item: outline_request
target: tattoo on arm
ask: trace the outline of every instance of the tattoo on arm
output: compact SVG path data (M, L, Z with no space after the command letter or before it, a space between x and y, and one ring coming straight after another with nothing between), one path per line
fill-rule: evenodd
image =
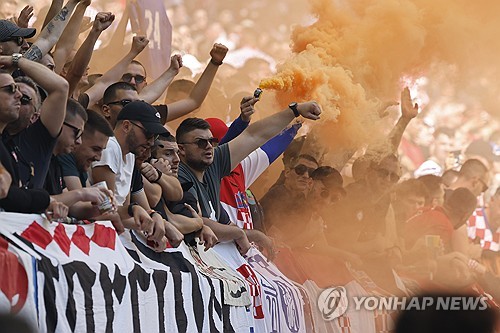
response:
M46 27L46 28L49 33L53 33L52 32L54 28L54 24L51 22L49 22Z
M24 54L23 57L33 61L38 61L42 59L43 55L42 56L42 52L40 49L37 45L33 44Z
M56 21L65 21L67 16L69 12L66 6L64 7L63 7L56 17L53 19Z

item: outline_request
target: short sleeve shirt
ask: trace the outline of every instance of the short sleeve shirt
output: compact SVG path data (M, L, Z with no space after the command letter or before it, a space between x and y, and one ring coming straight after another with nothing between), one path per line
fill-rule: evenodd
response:
M18 134L12 137L13 142L19 149L18 157L19 165L19 175L23 185L27 185L31 188L43 188L48 171L53 150L57 141L57 137L53 138L40 119L29 127Z
M199 181L186 164L182 163L179 166L179 175L178 177L181 184L190 182L194 185L188 191L193 194L199 203L202 211L202 216L208 218L219 221L221 215L220 196L221 179L230 174L231 170L230 153L227 143L214 148L214 159L212 164L206 170L203 177L203 182Z
M63 177L67 177L71 176L78 177L80 181L83 188L86 187L86 183L88 178L88 173L79 171L77 166L75 157L73 153L62 155L57 157L60 165L61 165Z
M115 175L115 197L118 205L124 205L126 198L130 191L132 181L132 177L135 161L135 154L129 153L123 158L121 147L115 137L110 137L106 149L103 150L101 160L92 163L92 168L100 166L108 166Z

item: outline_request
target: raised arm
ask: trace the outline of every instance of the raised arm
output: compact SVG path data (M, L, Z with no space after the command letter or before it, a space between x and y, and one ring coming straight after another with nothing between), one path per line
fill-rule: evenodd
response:
M134 36L133 39L131 49L124 57L101 77L100 77L92 87L85 92L89 97L89 103L88 108L92 107L95 104L101 99L106 88L110 85L120 80L121 77L130 63L147 45L149 41L146 37L142 36Z
M28 76L32 79L49 94L42 104L40 118L43 124L50 133L52 137L57 137L61 129L65 117L66 109L66 102L68 98L68 84L66 80L53 72L41 64L24 58L20 58L17 66ZM0 56L0 64L8 66L12 63L12 56Z
M163 74L150 84L144 87L140 94L140 98L145 101L151 104L153 103L160 97L170 84L179 71L182 66L182 57L179 55L175 55L171 57L171 61L170 66Z
M101 33L111 25L115 18L115 16L111 13L100 12L96 16L91 30L87 37L77 52L65 76L69 84L69 95L71 96L75 90L81 78L85 73L90 62L94 47Z
M390 144L393 152L396 152L398 148L402 138L404 132L410 121L418 115L418 103L413 104L412 101L409 89L406 86L401 93L401 116L389 135Z
M69 17L80 0L69 0L68 2L59 12L44 28L37 39L29 49L25 52L23 56L31 60L38 61L46 54L47 54L58 41L68 22Z
M214 44L214 45L210 53L211 59L203 73L193 88L189 96L183 100L177 101L168 105L167 121L170 121L185 115L199 108L207 95L214 78L219 66L221 65L228 51L227 47L221 44Z
M231 169L233 169L247 156L253 151L262 145L286 127L294 118L294 111L288 107L287 109L263 119L250 125L243 133L228 143L231 155ZM321 112L319 105L315 102L308 102L304 103L298 103L296 107L298 114L306 118L313 120L319 119ZM259 100L253 97L245 97L242 103L242 107L252 107Z
M86 0L79 3L76 8L66 27L58 40L54 50L53 55L55 66L55 72L60 74L71 53L73 49L79 34L80 28L81 23L85 12L87 8L90 4L90 0Z
M43 30L51 20L59 13L62 8L63 4L63 0L52 0L52 2L48 12L44 20L42 28Z

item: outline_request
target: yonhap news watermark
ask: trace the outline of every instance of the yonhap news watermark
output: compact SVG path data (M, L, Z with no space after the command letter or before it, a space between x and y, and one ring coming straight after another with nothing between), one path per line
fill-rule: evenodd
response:
M466 310L474 311L479 310L484 310L488 308L488 297L484 296L420 296L401 296L384 297L374 296L357 296L349 297L345 287L332 287L324 290L318 297L318 307L322 314L324 320L329 321L342 316L348 309L356 311L362 310L373 311L398 311L413 310L422 311L431 308L437 310L451 311Z

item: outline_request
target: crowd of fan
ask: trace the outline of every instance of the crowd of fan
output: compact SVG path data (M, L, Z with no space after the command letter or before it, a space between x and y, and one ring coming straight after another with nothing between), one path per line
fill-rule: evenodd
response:
M134 36L130 51L107 72L87 77L87 69L98 37L114 20L113 13L99 12L85 40L73 57L69 59L81 20L70 20L70 14L83 16L87 1L70 0L63 8L51 8L42 31L29 43L35 32L21 16L19 21L0 20L0 161L0 207L7 212L39 213L55 223L91 223L96 220L111 220L118 234L127 229L141 231L156 251L198 238L208 250L218 242L235 242L242 255L253 245L261 248L286 276L298 282L313 280L320 288L343 284L362 270L380 288L392 294L413 293L426 288L491 294L493 303L500 297L496 256L500 246L500 192L487 192L495 180L496 148L500 136L495 131L488 140L475 140L463 152L453 146L457 130L449 128L437 128L429 146L413 139L416 135L406 129L419 113L407 88L401 94L401 116L387 138L391 148L383 151L368 146L354 161L350 172L336 170L307 149L302 136L294 140L301 125L296 119L318 120L322 111L315 102L291 103L289 107L262 120L250 123L259 95L239 96L241 112L228 129L222 120L185 117L201 106L228 51L226 46L215 43L210 52L210 60L198 80L190 85L183 98L152 106L175 78L182 66L182 57L173 55L170 66L154 82L148 82L144 67L134 59L148 44L146 37ZM284 171L259 202L248 187L283 153ZM175 119L184 119L171 134L164 125Z

